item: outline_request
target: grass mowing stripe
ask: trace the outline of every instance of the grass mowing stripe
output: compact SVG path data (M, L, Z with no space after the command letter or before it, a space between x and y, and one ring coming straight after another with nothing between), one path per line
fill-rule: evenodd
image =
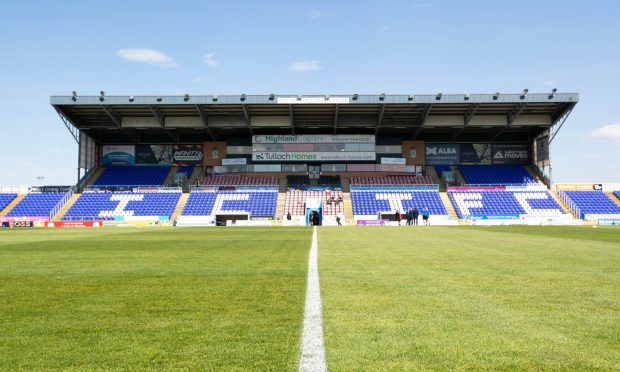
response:
M308 263L308 276L303 328L301 354L299 366L299 371L308 372L319 372L326 371L324 343L323 338L322 311L319 279L318 272L318 252L317 227L314 226L312 240Z
M319 235L320 267L326 357L330 370L500 369L505 370L617 370L620 357L620 248L620 231L585 228L539 228L531 234L524 234L521 225L510 228L348 228L322 228Z
M0 370L68 369L73 370L134 370L175 369L200 370L297 370L299 358L299 342L302 327L309 230L302 228L271 229L238 227L233 229L206 228L190 229L34 230L30 236L15 232L0 234L4 246L0 248Z

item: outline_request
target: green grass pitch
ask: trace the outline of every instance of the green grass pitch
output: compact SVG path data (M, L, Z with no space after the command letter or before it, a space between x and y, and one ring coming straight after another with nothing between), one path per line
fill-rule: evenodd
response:
M312 233L311 228L249 228L238 228L0 230L0 370L64 369L75 370L111 369L296 370L302 329L308 257ZM493 369L498 370L620 370L620 229L581 227L414 227L322 227L318 231L319 262L326 361L329 370Z

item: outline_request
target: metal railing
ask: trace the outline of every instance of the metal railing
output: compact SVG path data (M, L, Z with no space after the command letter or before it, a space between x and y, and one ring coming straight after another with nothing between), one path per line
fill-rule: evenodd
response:
M66 202L70 199L74 192L73 189L70 189L56 205L51 211L49 216L49 220L52 220L55 215L60 211Z

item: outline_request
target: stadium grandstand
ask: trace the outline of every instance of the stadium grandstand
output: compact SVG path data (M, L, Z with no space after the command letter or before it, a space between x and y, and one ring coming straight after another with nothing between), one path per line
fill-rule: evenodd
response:
M396 211L429 208L434 224L455 225L461 223L504 224L508 223L567 224L601 220L614 222L620 219L620 188L615 185L553 185L550 146L579 100L578 93L529 93L528 89L520 93L403 95L307 95L109 96L102 92L95 96L51 96L51 104L79 147L76 185L35 187L28 190L0 192L0 219L18 219L47 222L52 225L87 223L110 224L134 223L191 225L258 224L306 225L313 211L321 215L321 224L336 224L337 220L351 224L389 224L396 219Z

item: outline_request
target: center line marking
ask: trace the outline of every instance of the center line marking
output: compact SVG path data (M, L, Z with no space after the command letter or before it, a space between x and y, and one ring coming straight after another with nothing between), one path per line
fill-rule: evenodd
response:
M323 336L322 311L318 270L318 254L317 227L315 226L313 232L312 242L309 257L307 288L301 348L301 355L299 363L299 371L327 371L326 365Z

